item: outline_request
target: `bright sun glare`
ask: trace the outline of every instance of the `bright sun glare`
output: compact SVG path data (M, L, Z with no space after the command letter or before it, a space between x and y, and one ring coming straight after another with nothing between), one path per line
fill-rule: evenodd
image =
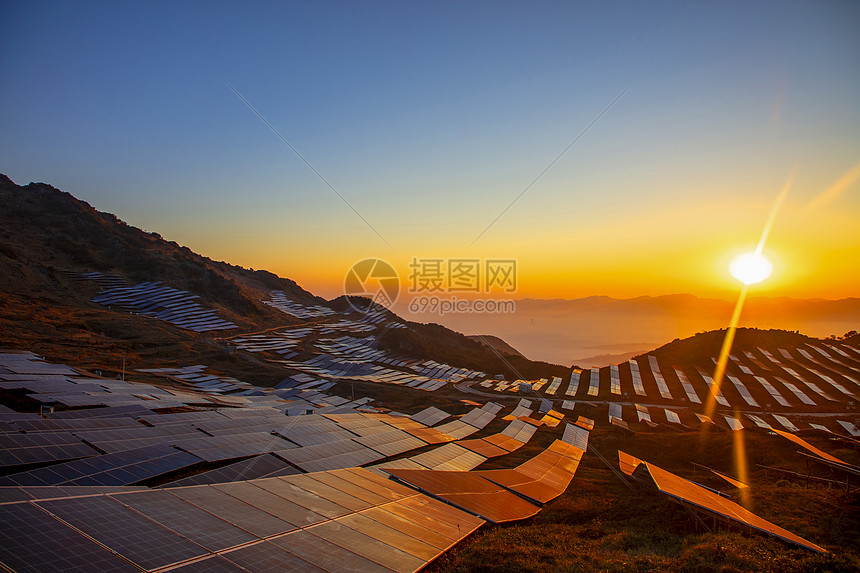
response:
M768 259L759 253L753 252L738 255L730 264L729 269L732 276L741 282L747 285L758 283L766 279L771 275L772 269L772 265Z

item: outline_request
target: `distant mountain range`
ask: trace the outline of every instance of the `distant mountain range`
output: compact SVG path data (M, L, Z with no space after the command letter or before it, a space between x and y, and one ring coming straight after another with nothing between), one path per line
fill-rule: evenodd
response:
M587 367L619 362L675 339L689 337L699 332L723 328L728 325L734 306L734 301L700 298L687 294L646 296L629 299L595 296L571 300L555 299L521 299L516 301L517 311L511 314L425 315L411 315L403 309L396 309L401 316L420 321L433 321L466 334L490 333L503 339L531 359ZM752 297L746 302L739 326L797 331L811 336L822 337L860 329L860 297L837 300Z

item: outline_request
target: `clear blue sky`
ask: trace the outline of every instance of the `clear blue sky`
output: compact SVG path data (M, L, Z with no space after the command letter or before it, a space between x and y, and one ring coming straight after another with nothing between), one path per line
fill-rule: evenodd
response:
M462 254L471 240L630 83L630 91L469 251L476 256L514 256L521 260L523 294L538 296L627 295L685 291L711 295L720 281L701 276L716 254L756 240L770 205L793 167L799 170L783 222L771 235L796 254L794 269L780 284L787 295L845 296L851 285L822 290L809 282L814 275L831 286L837 269L808 271L837 241L844 255L858 254L850 223L860 215L856 184L816 219L809 232L833 234L813 252L794 247L801 209L860 160L860 2L815 2L70 2L2 1L0 9L0 170L18 183L46 181L128 221L217 259L278 272L324 295L333 295L349 263L365 256L387 256L400 266L413 256ZM392 252L238 98L224 82L231 82L395 248ZM710 259L684 263L691 254L677 251L678 269L642 272L639 286L611 280L617 265L661 269L679 242L695 246ZM592 269L594 283L572 278Z

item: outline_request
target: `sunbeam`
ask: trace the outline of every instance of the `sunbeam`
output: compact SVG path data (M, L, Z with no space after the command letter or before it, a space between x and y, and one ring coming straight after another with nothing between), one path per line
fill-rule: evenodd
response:
M771 266L762 253L775 219L795 179L796 168L789 176L773 205L754 252L742 255L733 261L731 272L743 285L741 289L722 345L713 376L713 383L706 401L704 414L709 418L713 416L737 329L750 285L760 282L770 276ZM742 431L735 431L733 436L735 464L738 477L742 482L748 482L746 459ZM744 491L741 503L747 508L750 502L749 492ZM702 441L707 435L707 425L703 425L701 436Z

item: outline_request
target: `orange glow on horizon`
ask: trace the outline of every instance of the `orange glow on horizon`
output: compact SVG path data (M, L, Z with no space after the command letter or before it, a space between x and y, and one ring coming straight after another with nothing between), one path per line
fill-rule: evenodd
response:
M600 295L621 298L683 294L733 301L738 293L736 280L727 271L732 258L756 246L773 263L773 275L755 289L758 296L837 299L859 296L860 267L844 264L860 257L860 234L855 233L858 199L848 192L860 176L860 167L855 166L834 183L824 174L793 176L783 183L777 202L764 200L754 186L723 186L735 195L714 195L714 202L707 205L678 193L672 201L603 213L604 217L574 216L567 225L555 220L565 213L530 213L519 222L494 230L467 252L464 247L472 237L470 220L461 213L454 213L451 221L442 220L435 235L427 228L413 229L412 219L377 215L374 219L392 227L380 229L394 247L393 251L357 226L347 215L335 217L329 226L320 227L300 222L284 225L279 209L254 214L248 228L233 227L226 233L213 235L206 224L184 221L165 220L159 233L213 259L269 271L293 280L310 292L328 299L341 295L345 273L355 261L378 256L394 265L405 285L409 274L408 263L415 256L438 257L513 258L518 261L518 290L505 298L572 299ZM779 207L778 225L769 215L763 236L749 237L749 230L761 225L761 213ZM812 189L829 188L812 201L814 214L808 208ZM824 207L839 198L840 209ZM785 193L793 182L793 201Z

